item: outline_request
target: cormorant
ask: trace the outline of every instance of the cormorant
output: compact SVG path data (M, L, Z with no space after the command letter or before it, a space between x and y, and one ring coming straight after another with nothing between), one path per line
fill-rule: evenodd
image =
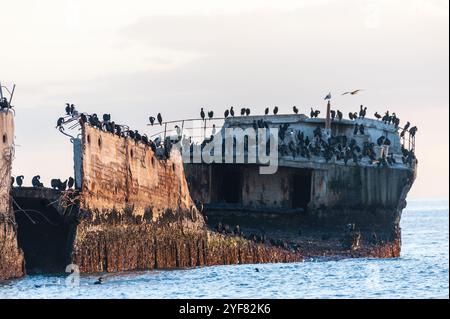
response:
M330 111L331 119L334 120L336 116L336 111L332 110Z
M298 114L299 111L297 107L295 106L293 106L293 112L296 114Z
M364 118L365 118L367 110L367 107L363 107L363 105L361 105L360 108L359 117Z
M408 131L410 132L410 136L414 138L418 130L419 129L415 126L413 127Z
M158 113L157 118L159 124L162 125L162 117L161 113Z
M214 115L214 112L213 111L209 111L208 114L209 119L212 119Z
M230 110L230 114L233 118L235 115L235 113L233 107L231 107Z
M243 116L245 115L246 111L246 109L245 108L241 108L241 110L240 115Z
M40 177L41 176L37 175L33 177L32 180L32 186L35 187L43 187L43 185L40 181Z
M377 113L376 111L374 115L377 120L381 119L382 117L379 113L378 115L378 111Z
M268 106L265 110L265 115L268 115L269 113L270 112Z
M67 186L69 189L73 188L75 182L74 178L70 177L69 177Z
M358 134L359 129L359 125L357 124L355 124L354 130L353 134L356 135Z
M82 127L84 124L84 123L88 122L87 116L85 114L81 114L79 118L79 122Z
M224 118L227 118L229 115L229 110L227 109L224 113Z
M201 108L200 115L202 120L206 119L205 118L205 113L203 108Z
M99 277L97 281L93 283L95 284L93 285L99 285L103 284L104 281L102 277Z
M104 122L108 122L112 119L111 118L110 114L103 114L103 120Z
M23 183L24 176L22 175L18 176L16 178L16 184L20 187L22 187Z
M65 109L66 115L70 115L71 110L70 105L69 103L66 103L66 105Z
M273 112L274 115L277 115L279 110L277 106L275 106Z
M409 121L408 121L405 126L404 129L406 132L408 130L411 124Z
M57 128L62 128L62 124L63 125L65 121L63 117L60 117L57 121L56 129Z
M154 118L156 117L150 116L149 119L150 124L153 126L156 119Z
M342 112L338 110L337 113L337 118L340 120L344 119L343 118L343 113Z
M251 111L250 110L248 107L245 111L246 116L249 116Z

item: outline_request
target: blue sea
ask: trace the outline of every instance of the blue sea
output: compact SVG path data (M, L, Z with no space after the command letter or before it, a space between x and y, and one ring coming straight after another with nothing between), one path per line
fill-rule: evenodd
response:
M410 200L402 215L402 254L400 258L388 260L364 259L350 259L335 261L311 260L302 263L222 266L180 270L122 273L106 275L104 285L95 285L98 276L80 276L79 281L69 282L66 276L31 276L0 284L0 298L444 298L449 299L449 200Z

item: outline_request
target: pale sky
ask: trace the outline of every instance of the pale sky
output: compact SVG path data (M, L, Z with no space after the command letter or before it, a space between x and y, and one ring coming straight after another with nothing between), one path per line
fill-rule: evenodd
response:
M263 111L265 107L277 105L287 114L295 104L303 112L308 112L310 106L323 107L323 96L330 91L335 94L334 105L346 113L357 110L360 104L367 106L370 115L390 109L419 128L416 144L419 163L418 178L409 197L448 197L449 173L449 19L448 0L362 0L216 1L80 0L0 0L0 26L2 43L0 50L0 82L17 85L14 103L16 110L16 154L13 173L25 175L25 183L29 185L33 175L40 174L47 185L51 178L66 178L73 173L71 142L54 129L57 118L62 114L66 102L75 103L81 111L102 114L108 111L117 122L125 123L145 132L148 116L161 112L166 120L197 116L201 106L221 114L229 105L251 107L254 113ZM364 88L364 93L351 98L338 96L342 91Z

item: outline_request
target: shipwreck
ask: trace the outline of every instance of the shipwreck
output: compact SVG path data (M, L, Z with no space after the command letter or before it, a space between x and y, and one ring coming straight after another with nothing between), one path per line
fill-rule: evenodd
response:
M172 131L167 128L176 121L164 123L164 131L150 137L113 122L108 114L101 120L94 114L80 113L68 104L65 116L58 119L58 129L70 138L73 148L74 185L58 182L47 188L38 183L32 187L12 186L11 169L14 147L13 112L5 106L0 113L0 131L3 137L1 149L0 236L0 279L17 278L25 274L63 272L68 265L75 265L83 273L179 268L231 264L303 261L307 257L398 257L401 249L400 217L416 175L417 160L414 155L414 139L403 133L399 127L383 121L361 118L351 120L310 118L300 114L287 115L241 116L218 119L224 124L207 135L207 120L201 119L202 140L196 144L184 131L186 120ZM221 151L230 146L233 156L217 155L218 149L210 148L211 143L224 141L228 131L234 129L242 130L243 148L238 147L235 136L231 144L219 143ZM275 151L276 169L270 174L259 173L268 163L251 159L250 154L261 149ZM216 156L217 162L203 161L204 154ZM203 152L199 160L193 160L196 146ZM256 135L257 129L264 129L264 135ZM252 141L261 142L263 146L253 145Z

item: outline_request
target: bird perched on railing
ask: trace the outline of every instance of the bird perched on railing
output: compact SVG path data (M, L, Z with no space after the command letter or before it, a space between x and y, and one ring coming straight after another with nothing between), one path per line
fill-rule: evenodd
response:
M163 122L162 117L161 113L158 113L157 118L159 124L162 125L162 120Z
M224 118L227 118L229 115L229 110L227 110L229 109L225 110L224 114Z
M57 123L56 128L60 129L64 129L62 125L65 123L65 119L62 117L60 117L57 121Z
M232 106L230 109L230 114L233 118L235 115L234 109Z
M213 117L214 116L214 112L213 111L209 111L208 114L208 118L211 120Z
M201 108L200 115L201 119L204 120L205 118L205 113L203 108Z
M155 122L156 119L154 118L156 117L150 116L149 119L150 124L153 126Z
M413 127L409 130L410 136L414 138L418 130L419 129L415 126Z

